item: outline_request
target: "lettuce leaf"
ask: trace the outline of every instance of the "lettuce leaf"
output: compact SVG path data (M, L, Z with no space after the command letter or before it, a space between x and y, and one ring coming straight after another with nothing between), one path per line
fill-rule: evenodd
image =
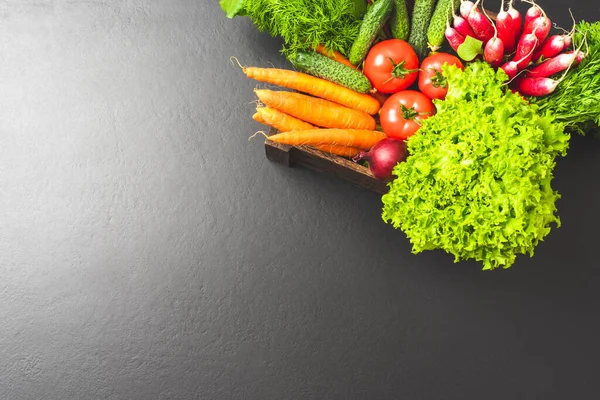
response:
M393 169L397 178L389 184L390 190L383 197L383 219L404 231L412 244L414 254L426 250L441 249L455 256L455 260L472 259L482 262L484 270L510 267L515 261L517 253L533 255L535 247L550 232L552 224L561 226L554 202L561 197L551 186L556 157L567 153L569 137L564 131L563 124L555 123L550 115L538 115L537 106L530 106L518 95L506 90L503 84L507 77L501 69L496 72L484 62L476 62L467 66L464 72L454 66L444 66L444 74L448 77L449 91L445 101L436 101L437 114L425 120L417 134L408 139L409 157Z

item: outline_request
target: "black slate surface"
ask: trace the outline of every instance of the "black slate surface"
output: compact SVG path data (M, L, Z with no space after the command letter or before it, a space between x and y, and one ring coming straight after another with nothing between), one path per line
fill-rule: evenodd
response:
M436 251L414 256L403 234L380 221L380 199L373 194L306 170L282 168L265 160L262 140L246 140L260 126L251 120L254 86L228 58L236 55L244 65L287 65L279 54L280 42L256 31L248 19L227 20L214 0L1 0L0 11L0 400L174 399L596 399L600 352L598 230L600 223L600 141L574 136L568 157L559 161L554 185L564 195L558 206L563 222L538 249L534 258L520 257L512 270L483 273L477 263L452 264L452 258ZM577 18L600 19L600 5L579 0L570 4ZM562 26L571 26L563 1L540 2Z

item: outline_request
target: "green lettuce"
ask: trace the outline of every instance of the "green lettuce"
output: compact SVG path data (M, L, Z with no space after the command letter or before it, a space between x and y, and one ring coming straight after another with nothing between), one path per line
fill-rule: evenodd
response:
M550 232L552 224L560 226L555 203L560 196L551 186L556 157L567 153L569 139L562 124L554 122L552 115L539 115L537 106L528 105L524 99L505 88L506 75L501 69L496 72L486 63L476 62L467 66L464 72L454 66L444 66L444 74L448 77L449 91L445 101L436 101L437 114L425 120L417 134L408 139L409 157L393 169L397 178L389 184L389 192L383 196L383 219L404 231L412 244L414 253L430 250L441 249L455 256L455 260L472 259L482 262L484 270L510 267L515 261L517 253L533 255L535 246Z

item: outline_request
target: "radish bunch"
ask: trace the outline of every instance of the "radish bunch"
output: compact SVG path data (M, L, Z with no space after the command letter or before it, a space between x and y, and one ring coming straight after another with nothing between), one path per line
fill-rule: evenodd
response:
M574 31L565 34L549 36L553 25L543 9L532 0L520 0L531 5L523 17L513 6L513 0L510 0L506 9L504 0L494 22L479 6L481 1L460 0L459 15L453 14L452 26L448 20L445 36L455 52L465 41L468 36L483 42L483 59L494 67L503 69L508 76L513 88L527 96L543 96L552 93L562 79L555 80L549 77L562 71L567 71L572 65L580 63L584 56L580 49L568 51Z

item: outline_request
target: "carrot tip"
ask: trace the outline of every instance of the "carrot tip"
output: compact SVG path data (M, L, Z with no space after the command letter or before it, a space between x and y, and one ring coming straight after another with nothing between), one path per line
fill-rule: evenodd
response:
M234 56L232 56L230 57L230 61L234 67L236 62L237 64L244 72L246 71L246 67L242 66L239 60ZM235 61L235 63L233 62Z
M249 141L255 137L259 134L261 134L266 138L268 138L268 135L263 131L258 131L253 134L253 135L248 138L248 142Z

